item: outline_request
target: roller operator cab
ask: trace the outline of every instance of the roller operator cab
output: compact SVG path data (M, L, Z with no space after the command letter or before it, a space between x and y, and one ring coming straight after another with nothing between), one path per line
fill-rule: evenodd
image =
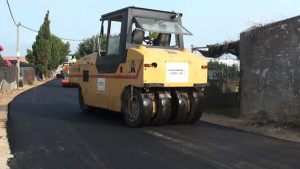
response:
M102 24L101 28L100 39L106 38L105 50L88 55L80 59L73 65L69 69L70 73L69 78L72 83L79 83L79 100L80 106L83 112L89 112L99 108L113 111L122 112L126 121L129 126L134 127L149 125L162 125L168 123L174 124L183 123L191 123L200 119L203 111L203 95L202 90L207 84L207 62L205 58L192 53L183 47L183 35L191 35L191 33L181 25L181 20L182 14L155 10L132 7L128 7L120 10L103 15L101 19Z

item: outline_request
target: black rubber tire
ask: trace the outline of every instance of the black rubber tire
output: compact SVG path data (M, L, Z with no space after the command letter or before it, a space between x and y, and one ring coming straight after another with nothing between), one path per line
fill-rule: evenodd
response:
M158 99L160 100L158 106L158 111L162 111L161 115L160 120L158 123L158 126L166 124L169 120L171 116L171 99L169 98L164 98L162 99Z
M94 109L91 107L85 104L84 99L83 97L81 88L79 86L79 95L78 99L79 101L79 105L83 113L88 113L93 111Z
M133 101L135 104L135 108L139 109L135 112L136 114L133 113L132 110L128 110L130 109L129 103L130 105L131 99L131 91L129 87L124 93L123 97L122 108L122 112L124 116L126 123L131 127L140 127L149 125L150 121L152 117L153 108L152 103L152 99L150 98L142 98L141 92L136 88L133 89ZM137 117L132 118L130 117L131 115L129 114L133 114Z
M197 97L192 97L194 98L194 102L193 104L196 104L192 106L195 107L195 111L193 117L189 122L189 123L193 123L199 120L200 120L200 119L202 116L204 109L204 105L203 100L204 102L204 96L202 92L200 93L199 94L198 92ZM192 104L192 102L190 103Z
M156 126L160 126L165 124L169 121L171 114L171 99L169 98L162 98L160 99L158 94L156 91L155 95L155 99L157 107L156 113L154 117L153 117L151 121L151 125Z
M178 97L177 93L174 91L171 92L172 100L171 98L172 106L172 114L169 121L170 124L178 124L184 122L186 114L187 114L187 98L182 97Z
M189 112L187 112L184 122L186 123L190 123L192 119L193 119L195 114L197 110L197 106L198 106L196 103L196 101L193 95L193 91L189 91L188 93L188 97L190 104Z

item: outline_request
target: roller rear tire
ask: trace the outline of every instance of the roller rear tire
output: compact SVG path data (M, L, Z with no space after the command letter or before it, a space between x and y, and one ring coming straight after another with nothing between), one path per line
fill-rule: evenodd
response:
M186 118L186 114L188 113L188 99L182 95L180 91L177 91L175 90L171 92L172 100L171 98L172 110L172 114L169 121L170 124L178 124L183 123Z
M165 124L169 121L171 114L171 99L169 98L159 98L159 92L156 92L155 95L155 99L157 107L155 116L153 117L151 121L151 125L156 126L160 126Z
M129 87L125 92L123 96L122 111L123 114L126 122L130 127L140 127L149 125L150 121L152 117L153 108L152 103L152 99L148 97L143 98L140 91L136 88L133 89L133 97L131 101L131 91Z
M204 104L203 102L204 98L203 93L197 93L197 96L193 98L193 101L191 103L194 108L194 114L192 118L189 122L189 123L193 123L199 120L200 120L200 119L202 116L204 109Z

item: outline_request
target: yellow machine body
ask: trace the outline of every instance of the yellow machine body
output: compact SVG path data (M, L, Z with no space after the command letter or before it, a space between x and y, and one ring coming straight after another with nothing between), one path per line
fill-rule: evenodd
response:
M128 49L127 58L126 62L119 65L116 73L104 74L98 73L95 65L96 61L97 53L92 54L82 58L69 68L70 72L69 79L71 83L79 83L86 104L90 106L108 109L115 111L121 111L122 99L122 93L125 88L132 85L136 87L142 88L150 86L161 85L161 87L193 87L198 84L203 84L207 83L207 62L204 57L194 54L185 49L183 50L175 50L163 49L147 48L143 46L138 46L140 47ZM87 83L83 79L83 71L87 70L89 71ZM172 76L171 73L178 74ZM167 64L170 68L168 69ZM175 67L179 65L180 67Z

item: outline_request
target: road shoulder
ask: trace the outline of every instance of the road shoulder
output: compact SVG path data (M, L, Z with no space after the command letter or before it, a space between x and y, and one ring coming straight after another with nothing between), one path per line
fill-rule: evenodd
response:
M259 122L252 120L254 119L240 118L234 118L222 115L210 114L204 113L201 119L203 121L204 121L215 124L233 128L243 130L250 132L259 134L284 140L289 141L295 142L299 142L300 144L300 127L288 124L284 124L272 122Z

